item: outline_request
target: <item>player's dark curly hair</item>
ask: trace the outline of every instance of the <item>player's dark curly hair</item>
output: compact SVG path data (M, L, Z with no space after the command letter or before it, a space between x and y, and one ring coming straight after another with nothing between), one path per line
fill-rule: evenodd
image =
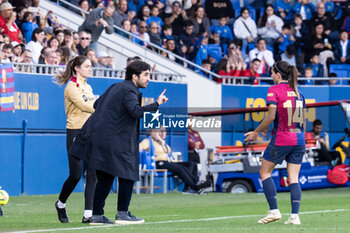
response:
M288 80L289 85L294 91L298 98L299 99L300 98L299 93L297 89L297 83L298 71L296 67L292 65L285 61L278 61L273 65L272 69L275 73L279 73L282 77L283 80Z

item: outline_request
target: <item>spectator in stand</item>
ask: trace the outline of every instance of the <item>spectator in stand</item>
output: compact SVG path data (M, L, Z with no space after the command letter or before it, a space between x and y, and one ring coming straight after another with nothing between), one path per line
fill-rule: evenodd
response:
M54 34L57 39L59 43L60 46L64 41L64 31L62 29L58 28L59 29L54 30Z
M340 40L338 41L333 49L334 55L335 58L334 63L341 64L343 63L350 64L350 49L349 36L346 30L342 29L339 34Z
M174 1L172 4L172 12L168 14L165 14L165 24L169 24L172 26L173 34L173 35L177 36L177 37L181 35L183 31L183 20L187 18L186 13L183 9L182 11L181 5L179 1Z
M317 24L322 23L324 27L324 32L332 42L338 39L339 32L338 31L338 26L336 21L334 17L330 12L326 12L325 8L325 4L321 1L317 6L317 13L314 15L310 21L310 26L313 30Z
M206 70L209 71L213 70L212 69L212 65L209 59L206 59L202 61L202 63L201 67ZM200 69L199 74L205 76L205 77L209 77L210 76L206 73L205 73L201 70Z
M180 35L179 39L180 43L181 44L185 45L187 49L186 54L189 59L189 60L193 60L196 54L195 53L194 44L196 43L197 39L194 32L193 31L194 25L193 27L193 23L191 20L188 20L184 21L184 33Z
M143 5L141 9L136 20L137 23L141 22L139 21L143 21L147 22L148 18L149 20L150 14L150 9L148 5ZM149 25L146 22L147 26Z
M98 54L98 59L97 57L99 68L111 68L108 64L108 59L110 55L107 52L103 51L99 51Z
M152 7L154 6L158 6L156 7L160 10L164 10L162 9L166 6L165 5L166 0L150 0L146 2L148 3L147 4Z
M11 63L11 59L13 48L11 44L5 44L2 48L2 58L1 63Z
M282 29L282 27L284 24L282 19L278 16L274 14L274 9L272 5L271 4L267 4L265 8L265 11L262 17L259 19L258 24L258 34L261 38L265 39L266 43L273 47L274 47L276 41L279 37Z
M30 50L24 49L19 60L20 63L32 64L33 63L32 60L32 52Z
M254 58L258 58L261 61L260 66L258 72L260 74L266 74L268 73L268 69L275 63L275 61L273 57L273 53L269 50L266 49L266 43L264 39L263 38L259 38L257 42L257 47L250 51L249 54L249 58L251 62Z
M80 11L79 12L80 15L85 18L87 17L87 15L84 11L88 12L90 12L90 4L88 0L80 0L78 4L78 5L83 11Z
M57 65L57 56L56 51L55 51L51 49L47 49L44 54L44 61L40 61L42 62L39 64L53 65Z
M79 34L79 43L76 47L78 54L79 55L84 55L85 53L88 49L90 45L91 39L91 34L85 31L80 31Z
M225 17L220 17L219 20L219 25L215 26L214 24L211 28L211 33L218 33L220 37L220 39L221 45L226 44L230 41L234 39L233 38L232 32L229 26L225 24L228 22L226 20L228 19Z
M234 13L231 1L229 0L213 0L209 1L205 1L205 11L206 12L208 17L211 21L212 26L218 26L219 24L219 20L222 16L226 18L226 22L230 25L232 25L234 20L233 17L234 17Z
M243 70L245 70L247 65L246 64L244 61L243 54L242 56L241 50L242 44L242 40L236 38L228 44L228 63L233 67L242 66Z
M171 14L173 9L172 6L173 3L177 1L178 2L180 3L182 8L185 10L190 10L192 6L192 0L166 0L165 13L167 14Z
M298 0L298 2L296 2L293 8L293 11L296 13L300 14L302 17L303 21L307 20L307 21L311 19L314 12L316 12L316 8L314 4L309 1L311 0Z
M90 12L90 13L78 30L79 32L83 31L87 31L91 32L91 40L90 47L97 51L97 42L103 30L108 34L112 34L114 32L113 28L114 22L112 15L114 14L115 8L113 5L108 5L108 7L104 8L98 8Z
M0 5L0 29L1 33L9 36L12 42L13 41L17 41L18 43L22 43L23 37L23 36L20 30L15 23L16 17L16 12L13 11L14 7L8 2L5 2Z
M307 51L306 49L306 54L311 54L315 52L319 53L319 60L320 62L323 66L324 70L324 74L327 76L328 72L327 65L328 64L333 60L334 60L334 55L332 50L332 46L327 35L324 32L324 27L322 23L318 21L315 26L315 33L311 34L311 35L306 43L307 45L306 44ZM306 58L307 60L311 57L307 56Z
M9 36L5 34L3 36L3 43L6 44L10 44L12 42Z
M70 53L70 57L74 58L75 57L76 57L78 53L76 48L74 44L73 34L69 29L65 29L64 32L64 42L60 45L69 49Z
M250 84L257 85L259 84L259 80L255 78L260 77L258 70L260 66L261 61L259 59L255 58L250 62L250 66L249 69L247 69L241 72L239 76L248 77L252 78L248 81L244 81L245 84Z
M150 23L155 22L158 24L159 28L161 28L162 27L164 23L162 19L159 16L158 18L159 13L159 9L156 5L154 6L153 6L151 11L151 15L146 21L147 25L150 25Z
M139 36L144 41L138 40L140 39L135 38L135 42L140 45L146 47L147 47L148 43L150 42L150 38L148 33L147 32L147 25L145 21L140 21L138 25L138 29L135 35Z
M60 43L59 42L57 38L57 37L54 36L49 39L51 40L48 40L47 45L47 47L51 48L54 52L55 51L58 49Z
M19 29L20 28L22 30L22 34L24 34L22 29L22 25L24 22L24 13L28 11L28 8L27 8L23 6L18 7L20 8L16 8L17 15L15 23ZM27 43L29 42L28 40Z
M124 29L126 31L130 32L131 28L131 24L130 20L126 19L124 19L121 24L122 29ZM130 36L126 33L120 30L117 30L117 34L118 34L126 38L130 39Z
M176 49L176 44L174 39L168 39L165 44L165 49L175 54L177 53L176 51L177 47ZM162 52L162 54L161 55L173 61L174 62L178 61L177 60L172 54L166 52Z
M144 6L146 4L145 0L131 0L128 3L128 7L130 13L130 11L137 13L135 12L139 12L143 5Z
M281 17L284 22L290 22L293 18L293 8L290 2L292 1L290 0L277 0L274 4L275 11L279 17Z
M199 39L200 43L200 45L196 54L195 61L196 64L200 66L202 65L202 61L206 59L209 59L208 54L208 36L204 36Z
M241 13L239 17L235 20L233 28L234 33L236 38L241 39L243 43L242 46L242 54L246 54L248 50L248 44L252 44L256 42L257 36L257 26L254 20L250 17L249 13L249 9L246 7L241 8Z
M34 22L33 13L28 11L27 10L24 14L23 19L23 23L21 28L24 38L27 44L28 43L31 41L32 34L35 28L38 28L38 25Z
M210 33L210 23L209 19L205 16L205 11L203 6L201 5L199 5L194 12L194 17L193 15L192 19L194 26L194 32L197 38L198 38L203 35L209 35Z
M42 44L45 37L45 35L44 30L40 28L37 28L33 31L31 41L26 45L26 49L31 51L32 52L33 62L36 64L38 64L41 51L43 48Z
M160 30L160 29L159 25L155 22L151 22L149 25L149 29L148 33L150 38L150 42L159 46L162 47L162 41L159 30Z
M281 55L281 60L284 61L288 62L291 65L295 66L298 70L300 74L303 73L303 63L299 56L296 55L296 50L294 45L293 44L289 44L286 49Z
M232 66L228 61L228 59L224 58L218 62L218 63L215 69L215 73L219 74L221 76L225 76L236 77L240 75L241 70L239 65L236 67ZM218 78L216 81L219 83L221 83L223 82L222 78Z
M79 33L78 32L74 32L72 33L73 35L73 45L76 49L76 47L79 43L80 41L79 37Z
M64 65L62 62L62 58L63 54L62 50L59 48L55 51L56 53L57 58L56 61L56 65L60 65L60 66Z
M307 77L307 80L300 81L301 84L306 85L314 85L314 80L312 78L314 77L313 68L309 66L307 66L304 71L304 75L306 79Z
M98 60L97 60L95 51L91 48L89 48L84 55L90 59L92 66L92 67L96 67L100 66L98 64Z
M67 65L69 61L70 61L72 57L71 56L71 52L69 48L67 47L62 46L58 49L61 50L62 54L61 52L61 65Z
M13 41L11 44L13 48L11 60L11 62L20 62L20 57L22 53L22 49L21 44L17 43L19 42Z
M299 14L295 14L294 17L294 21L292 25L293 27L291 28L294 28L293 33L295 40L294 44L297 50L298 50L301 45L302 42L303 44L310 31L308 26L306 22L304 22L301 15Z
M172 26L169 24L164 24L162 28L162 33L161 38L162 36L163 45L165 45L165 42L169 39L173 39L173 33Z
M340 84L340 80L334 79L337 78L337 74L332 72L333 73L329 73L328 77L331 78L335 78L333 79L328 80L328 84L331 85L335 85Z
M39 64L44 64L45 62L45 53L49 50L51 49L47 47L43 47L43 48L40 53L39 59L37 60L39 60Z
M113 15L114 24L119 27L121 27L124 20L128 19L128 5L127 0L120 0L116 7L116 9Z
M311 55L310 62L305 66L308 66L312 68L313 69L313 73L314 77L324 77L324 70L323 65L319 63L319 54L316 52L315 52Z
M295 40L294 36L292 34L290 29L290 25L285 24L285 25L282 26L282 30L281 35L278 40L278 57L281 56L282 53L284 53L289 45L293 45ZM295 63L293 64L290 63L290 64L295 66Z

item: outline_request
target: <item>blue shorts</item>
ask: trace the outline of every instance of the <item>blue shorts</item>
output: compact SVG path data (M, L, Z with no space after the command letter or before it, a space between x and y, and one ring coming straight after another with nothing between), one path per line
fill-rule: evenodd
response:
M290 146L277 146L269 144L264 153L263 157L266 161L267 160L276 164L280 164L285 160L289 163L297 164L301 164L302 162L303 157L305 153L305 147L304 145Z

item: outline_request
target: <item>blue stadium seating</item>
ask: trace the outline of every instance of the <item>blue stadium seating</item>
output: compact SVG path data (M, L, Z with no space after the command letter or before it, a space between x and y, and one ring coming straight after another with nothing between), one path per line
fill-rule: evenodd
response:
M337 77L350 77L350 65L348 64L331 64L330 66L329 73L333 73L337 74ZM337 85L346 85L348 84L348 80L338 80L336 84Z

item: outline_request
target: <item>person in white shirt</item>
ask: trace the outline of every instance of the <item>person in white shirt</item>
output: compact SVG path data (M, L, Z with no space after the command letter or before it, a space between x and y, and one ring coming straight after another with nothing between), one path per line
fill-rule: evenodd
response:
M333 49L335 61L333 62L339 64L343 63L350 64L350 45L348 37L350 37L349 36L346 30L342 29L341 31L340 29L339 36L340 40L336 42L334 49Z
M258 72L260 74L264 74L268 72L268 68L272 67L275 62L273 57L273 53L270 51L266 49L266 44L265 39L261 38L257 41L257 47L249 52L249 57L250 61L251 61L256 58L260 60L261 62Z
M273 47L276 41L279 37L281 33L282 29L282 27L284 24L282 19L278 16L274 14L274 9L273 5L269 4L267 4L265 8L265 11L262 17L259 19L258 24L258 28L257 30L260 37L265 39L266 43L272 46Z
M42 43L45 37L45 33L43 29L39 28L35 28L32 34L32 40L26 45L26 49L31 51L32 53L32 55L33 63L38 64L41 51L43 48Z
M257 26L254 20L250 17L249 13L249 9L246 7L242 7L240 17L237 18L234 23L233 28L234 33L236 37L237 38L241 39L243 43L242 48L242 52L245 53L247 48L248 43L253 43L256 41L257 37Z

